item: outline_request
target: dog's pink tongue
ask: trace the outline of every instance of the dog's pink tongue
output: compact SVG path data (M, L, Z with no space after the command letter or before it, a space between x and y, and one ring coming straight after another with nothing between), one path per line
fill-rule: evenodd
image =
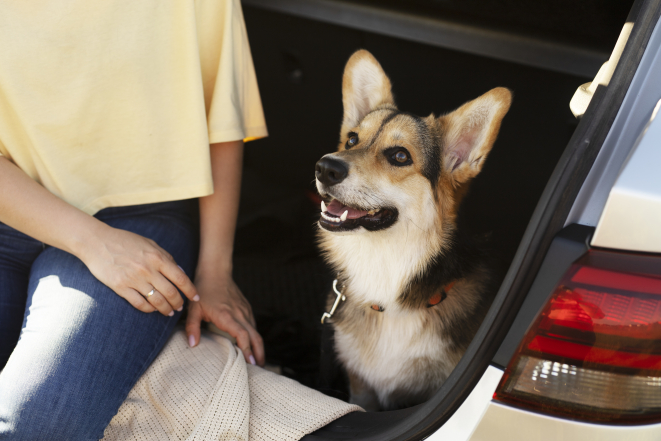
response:
M347 216L348 219L354 219L362 217L368 214L366 211L359 210L345 206L338 201L333 199L327 206L327 212L339 217L346 211L348 211Z

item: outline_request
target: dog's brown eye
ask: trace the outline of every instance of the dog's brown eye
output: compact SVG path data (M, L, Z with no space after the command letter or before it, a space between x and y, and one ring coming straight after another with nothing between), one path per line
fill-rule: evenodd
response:
M349 134L349 138L346 143L346 149L349 149L354 146L357 145L358 141L358 135L352 132L350 133Z
M411 165L413 162L410 154L406 148L399 146L395 146L387 149L383 152L387 159L390 164L398 167L407 166Z

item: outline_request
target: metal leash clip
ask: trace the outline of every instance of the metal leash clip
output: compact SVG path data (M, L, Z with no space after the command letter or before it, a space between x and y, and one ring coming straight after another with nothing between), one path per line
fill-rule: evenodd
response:
M337 288L337 284L338 280L336 278L333 282L333 289L336 295L337 296L333 305L330 311L331 312L324 312L321 319L321 322L323 325L326 318L331 318L340 302L340 301L344 301L346 300L346 296L341 293Z

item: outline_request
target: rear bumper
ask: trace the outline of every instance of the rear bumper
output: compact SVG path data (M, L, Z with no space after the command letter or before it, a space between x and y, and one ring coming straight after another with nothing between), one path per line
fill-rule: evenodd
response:
M638 441L649 441L661 439L661 424L638 426L613 426L583 423L564 419L551 417L525 411L491 401L469 440L472 441L528 441L532 440L541 441L586 441L590 440L613 441L633 440Z

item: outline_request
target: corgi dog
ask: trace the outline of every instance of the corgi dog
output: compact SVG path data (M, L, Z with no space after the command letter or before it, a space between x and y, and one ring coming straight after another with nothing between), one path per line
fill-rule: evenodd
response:
M456 225L457 211L471 181L480 171L494 143L502 121L510 106L512 93L506 88L496 88L443 116L419 117L397 109L391 90L391 82L376 59L367 51L359 50L350 57L344 71L342 87L344 113L337 152L323 156L315 165L316 187L322 199L318 236L323 254L338 275L322 322L328 318L334 329L334 345L339 360L349 376L351 401L367 410L390 410L414 405L429 399L447 378L465 351L492 302L487 285L490 277L484 254Z

